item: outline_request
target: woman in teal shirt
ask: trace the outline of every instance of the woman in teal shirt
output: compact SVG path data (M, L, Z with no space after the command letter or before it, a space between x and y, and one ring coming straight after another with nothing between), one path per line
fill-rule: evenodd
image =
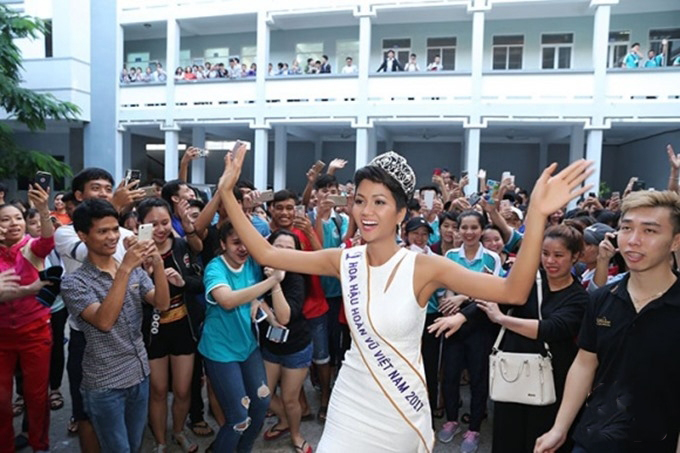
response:
M204 271L204 282L206 290L207 308L203 332L198 349L205 359L205 366L212 388L227 420L219 431L212 447L215 452L250 452L264 421L270 398L265 370L252 325L251 310L260 305L258 299L283 280L286 272L276 271L263 281L261 271L229 222L220 228L219 235L223 253L210 262Z

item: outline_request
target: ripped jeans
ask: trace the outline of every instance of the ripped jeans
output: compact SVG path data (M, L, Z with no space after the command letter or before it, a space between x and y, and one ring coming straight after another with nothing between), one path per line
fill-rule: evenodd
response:
M244 362L218 362L205 358L205 368L213 390L226 418L226 422L220 429L215 439L214 452L232 452L247 453L251 452L255 441L263 425L266 412L270 402L270 393L268 389L265 370L259 347Z

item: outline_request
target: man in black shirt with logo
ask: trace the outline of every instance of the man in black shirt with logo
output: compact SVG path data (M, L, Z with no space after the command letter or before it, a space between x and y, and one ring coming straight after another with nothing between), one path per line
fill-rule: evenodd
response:
M535 453L553 452L564 442L570 427L582 407L583 412L574 432L575 452L654 452L676 452L680 424L680 306L680 282L672 270L671 252L680 249L680 196L672 192L641 191L630 195L624 200L618 242L619 249L629 269L629 275L620 281L602 288L593 294L585 315L578 341L580 349L568 375L563 400L552 429L537 440Z

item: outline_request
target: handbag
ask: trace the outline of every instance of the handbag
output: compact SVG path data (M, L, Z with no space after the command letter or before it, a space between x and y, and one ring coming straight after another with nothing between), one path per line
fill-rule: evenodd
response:
M506 352L499 349L503 337L506 331L504 326L495 341L489 360L489 391L490 397L493 401L515 403L537 406L544 406L556 402L556 397L552 365L552 357L547 342L543 342L546 352L545 356L539 353L524 353ZM539 270L536 278L538 305L538 319L542 320L541 308L542 302L542 278Z

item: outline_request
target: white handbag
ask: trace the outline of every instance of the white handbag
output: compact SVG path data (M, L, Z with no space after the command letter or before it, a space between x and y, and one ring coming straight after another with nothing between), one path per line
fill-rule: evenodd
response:
M552 357L547 342L544 342L546 357L539 353L518 353L501 351L499 347L506 330L503 326L496 340L489 358L489 380L490 398L494 401L516 403L538 406L544 406L554 403L556 399L552 365ZM542 299L542 279L539 271L536 279L538 302L538 320L542 319L541 311Z

